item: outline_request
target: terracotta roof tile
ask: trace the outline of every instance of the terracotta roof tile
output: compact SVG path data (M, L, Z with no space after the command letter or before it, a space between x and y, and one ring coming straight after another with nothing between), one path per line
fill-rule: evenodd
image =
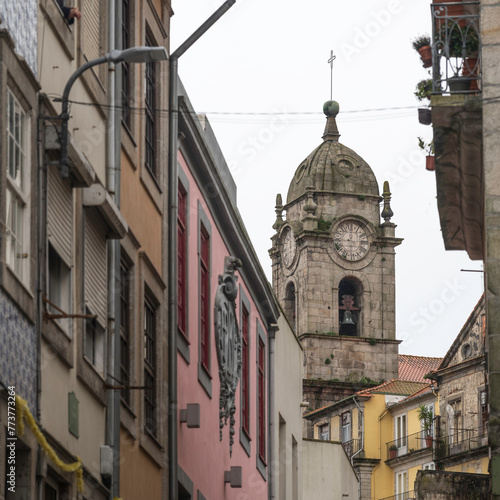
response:
M398 359L398 374L400 380L416 382L426 382L423 376L429 373L429 372L437 370L442 361L443 358L418 356L399 354Z
M411 395L420 390L426 387L429 384L426 382L421 382L409 381L397 379L392 379L376 387L363 391L358 392L357 394L363 393L380 394L403 395L407 396Z

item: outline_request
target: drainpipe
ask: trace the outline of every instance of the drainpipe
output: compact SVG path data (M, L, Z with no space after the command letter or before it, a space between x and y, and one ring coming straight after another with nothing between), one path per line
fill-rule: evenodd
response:
M276 500L276 476L275 471L277 466L275 438L276 434L275 394L275 353L276 333L278 330L278 326L274 324L269 326L268 332L269 346L268 356L269 356L268 364L269 368L268 391L268 449L269 463L270 465L268 474L270 486L269 489L269 500Z
M169 65L169 140L168 169L169 173L168 198L169 207L168 214L168 291L169 300L168 343L168 390L169 394L168 419L168 439L169 449L168 453L169 471L169 499L174 500L178 498L177 449L177 313L177 261L175 257L177 253L178 171L177 167L178 133L178 60L237 0L227 0L224 4L210 17L170 56Z
M111 385L116 385L116 380L120 380L120 340L119 292L118 282L120 274L120 240L109 240L108 245L108 260L109 264L108 277L108 330L110 335L107 374L107 382ZM108 99L109 109L107 133L108 137L106 155L106 188L118 208L120 208L120 178L119 174L120 164L119 160L121 136L120 121L120 105L117 101L117 86L120 82L116 77L116 66L113 62L108 64ZM110 500L119 496L120 486L120 405L121 393L119 389L108 389L107 400L108 406L106 428L106 443L113 449L113 461L110 494ZM115 28L120 25L121 10L117 8L116 0L109 0L108 49L109 53L119 46L121 31Z

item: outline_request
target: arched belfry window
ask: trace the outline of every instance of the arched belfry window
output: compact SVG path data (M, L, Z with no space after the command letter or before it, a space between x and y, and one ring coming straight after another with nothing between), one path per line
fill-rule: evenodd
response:
M290 324L295 332L296 328L296 292L295 285L292 281L286 286L285 297L285 303L284 307L286 316Z
M361 283L356 278L350 277L341 280L339 284L338 300L339 316L339 334L349 336L361 336L361 321L362 293L363 291Z

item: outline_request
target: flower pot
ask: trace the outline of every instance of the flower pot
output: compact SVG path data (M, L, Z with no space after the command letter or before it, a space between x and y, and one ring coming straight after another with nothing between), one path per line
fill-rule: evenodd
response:
M438 29L445 23L445 19L449 19L451 18L458 23L458 25L462 27L465 26L465 19L461 19L459 18L465 15L464 6L462 5L443 5L443 11L439 11L439 16L437 19L437 25ZM460 0L435 0L433 4L442 4L457 3L461 3Z
M418 115L419 123L422 124L426 125L430 125L432 121L431 116L431 109L429 108L419 108L418 111Z
M462 68L462 73L463 77L472 78L469 89L474 91L479 89L478 80L473 78L478 77L479 71L478 57L469 57L464 60Z
M428 68L432 66L432 50L430 45L428 45L422 47L418 49L423 65L424 68Z
M470 80L466 78L456 76L448 79L448 85L451 93L462 93L468 91L470 88Z
M434 171L435 169L435 157L430 155L428 156L426 156L426 170L430 171Z
M397 457L397 453L398 453L397 449L393 450L392 449L389 451L390 455L390 459L396 458Z
M425 438L426 448L430 448L432 447L432 443L433 439L432 436L426 436Z

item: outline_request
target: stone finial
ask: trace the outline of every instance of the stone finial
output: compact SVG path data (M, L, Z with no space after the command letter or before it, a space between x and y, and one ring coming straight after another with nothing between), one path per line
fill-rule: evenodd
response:
M275 229L277 232L284 223L282 215L283 209L282 198L281 194L278 193L276 197L276 204L275 208L276 216L276 220L272 227L274 229Z
M337 126L335 118L339 112L339 106L338 102L334 101L326 101L323 106L323 111L327 118L327 122L326 124L324 133L322 137L325 141L329 141L327 140L338 142L340 135Z
M306 188L307 192L307 200L303 208L304 211L306 212L307 216L313 216L315 213L317 209L318 205L314 202L313 195L314 188L310 186Z
M382 197L383 195L384 206L381 215L385 222L385 223L389 223L391 218L394 214L390 206L391 194L388 181L384 181L383 190Z
M318 219L316 213L318 206L314 201L313 197L314 193L314 188L310 186L306 187L307 196L307 200L303 207L305 214L304 218L302 220L304 230L313 230L317 229Z

